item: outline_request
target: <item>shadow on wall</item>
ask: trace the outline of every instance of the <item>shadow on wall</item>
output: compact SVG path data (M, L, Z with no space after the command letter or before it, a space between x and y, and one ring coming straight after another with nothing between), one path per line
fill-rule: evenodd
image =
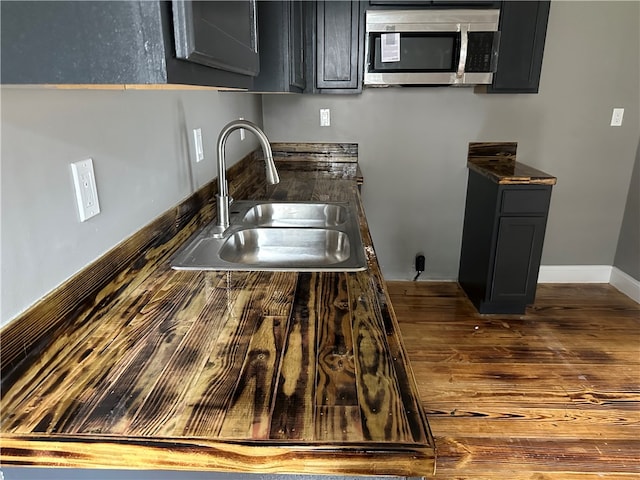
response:
M195 193L197 186L197 182L194 174L189 147L189 134L187 124L186 114L182 98L178 98L177 105L176 123L179 133L178 144L178 148L181 153L176 160L180 161L182 158L182 165L178 164L178 174L182 176L186 175L189 187L189 193Z

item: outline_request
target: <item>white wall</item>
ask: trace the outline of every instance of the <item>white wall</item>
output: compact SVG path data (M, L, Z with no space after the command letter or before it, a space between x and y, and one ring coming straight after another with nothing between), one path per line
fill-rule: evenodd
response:
M412 88L366 89L361 96L263 96L264 126L273 141L350 141L359 143L359 157L365 179L363 198L375 245L386 279L411 279L414 257L419 250L426 254L427 266L423 279L456 279L457 275L467 177L466 160L468 141L518 141L518 160L557 176L559 182L554 188L542 262L547 265L613 265L640 129L639 115L640 99L640 4L636 2L553 2L551 7L540 89L538 95L476 95L471 88ZM613 107L625 107L623 127L609 127ZM319 127L319 108L331 108L332 127Z
M261 124L262 117L260 97L255 95L212 91L162 91L128 90L113 91L2 87L1 94L1 255L1 326L76 272L189 195L217 175L215 146L218 133L224 124L241 116ZM93 157L101 214L83 223L78 219L69 163ZM235 132L228 143L227 158L230 166L258 145L250 134L241 145ZM196 164L193 153L192 128L202 127L205 161Z

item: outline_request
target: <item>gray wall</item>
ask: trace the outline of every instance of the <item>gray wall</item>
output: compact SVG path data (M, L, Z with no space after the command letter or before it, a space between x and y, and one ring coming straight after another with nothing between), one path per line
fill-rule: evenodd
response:
M614 266L618 268L635 279L640 281L640 141L639 141L629 190L621 229L614 262Z
M481 95L468 88L412 88L368 89L360 96L262 96L265 131L274 141L358 141L360 160L365 179L363 198L374 241L385 276L390 279L412 278L414 255L421 250L427 257L426 279L455 279L457 275L467 177L466 154L469 141L518 141L518 160L558 176L558 184L554 189L542 263L546 265L613 265L638 140L640 93L640 4L636 2L552 2L540 89L538 95ZM625 107L623 127L609 127L613 107ZM319 108L331 108L332 127L319 127Z
M241 116L262 124L261 99L255 95L210 91L161 91L131 90L109 91L2 87L1 110L1 188L1 326L76 272L216 176L216 158L215 145L218 133L225 123ZM69 163L93 157L101 214L82 223L78 219ZM228 144L228 160L230 165L257 146L251 135L241 144L235 132ZM192 128L202 127L205 160L196 164L193 151Z

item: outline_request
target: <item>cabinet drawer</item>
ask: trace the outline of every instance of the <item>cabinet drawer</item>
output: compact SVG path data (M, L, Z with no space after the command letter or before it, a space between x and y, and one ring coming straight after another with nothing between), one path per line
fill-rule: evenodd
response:
M551 191L550 187L542 188L529 188L507 189L503 190L501 197L501 201L500 210L502 214L537 214L546 215L549 207Z

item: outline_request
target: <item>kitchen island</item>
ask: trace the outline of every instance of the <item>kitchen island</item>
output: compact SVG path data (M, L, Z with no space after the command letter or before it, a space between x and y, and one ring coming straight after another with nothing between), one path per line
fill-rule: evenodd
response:
M324 144L296 145L273 145L282 182L266 187L262 165L250 155L229 170L230 192L235 198L284 200L349 201L358 206L368 269L362 272L234 272L174 271L168 266L171 255L199 226L213 218L215 185L209 185L64 284L2 330L1 464L6 465L315 474L431 476L435 465L434 444L375 255L358 192L357 146Z

